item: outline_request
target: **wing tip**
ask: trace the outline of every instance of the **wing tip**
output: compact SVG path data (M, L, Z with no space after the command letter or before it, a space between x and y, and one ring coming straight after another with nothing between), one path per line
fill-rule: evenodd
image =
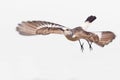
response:
M33 28L27 25L23 25L26 23L24 22L20 23L22 24L18 24L18 27L17 25L16 30L19 34L27 36L34 35L36 34L36 29Z
M105 31L101 33L103 34L102 35L98 42L96 44L100 45L98 46L105 47L103 46L107 45L113 41L116 37L116 36L113 32L109 31Z
M86 22L92 23L96 18L97 17L92 15L88 17L85 21Z

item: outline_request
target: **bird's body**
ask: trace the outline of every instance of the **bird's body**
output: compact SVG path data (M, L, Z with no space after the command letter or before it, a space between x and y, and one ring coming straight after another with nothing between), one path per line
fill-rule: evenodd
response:
M66 38L71 41L77 41L81 39L84 39L90 42L93 42L97 44L98 45L103 47L105 45L109 43L115 38L115 34L113 32L109 31L99 31L96 33L97 32L89 32L85 30L82 26L76 27L72 29L66 27L55 23L44 21L26 21L28 22L23 22L20 24L19 24L17 28L16 28L19 33L23 35L41 35L56 34L61 34L65 35ZM90 23L96 19L96 17L95 16L91 16L87 18L85 22L88 23ZM100 35L96 34L99 33L100 33Z

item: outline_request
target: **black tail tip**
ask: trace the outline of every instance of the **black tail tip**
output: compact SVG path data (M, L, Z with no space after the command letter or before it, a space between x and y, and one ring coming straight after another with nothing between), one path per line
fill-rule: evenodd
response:
M96 19L96 18L97 17L92 15L88 17L85 21L86 23L87 21L91 23L92 22Z

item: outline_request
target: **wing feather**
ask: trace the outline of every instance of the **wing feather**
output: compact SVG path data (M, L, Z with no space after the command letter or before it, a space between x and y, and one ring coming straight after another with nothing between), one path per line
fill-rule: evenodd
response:
M16 28L17 31L22 35L35 35L40 34L45 35L53 33L54 34L63 34L64 30L68 29L68 28L59 24L54 23L45 21L26 21L28 22L23 22L19 24Z
M93 40L93 42L102 47L103 47L113 41L114 38L115 40L115 36L116 37L114 33L110 31L101 31L97 32L93 32L93 34L97 35L95 36L98 37L98 40L96 41Z

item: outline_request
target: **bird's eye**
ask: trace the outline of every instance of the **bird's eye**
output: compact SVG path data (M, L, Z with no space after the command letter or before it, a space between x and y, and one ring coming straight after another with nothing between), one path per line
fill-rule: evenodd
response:
M69 29L66 29L66 31L69 31Z

